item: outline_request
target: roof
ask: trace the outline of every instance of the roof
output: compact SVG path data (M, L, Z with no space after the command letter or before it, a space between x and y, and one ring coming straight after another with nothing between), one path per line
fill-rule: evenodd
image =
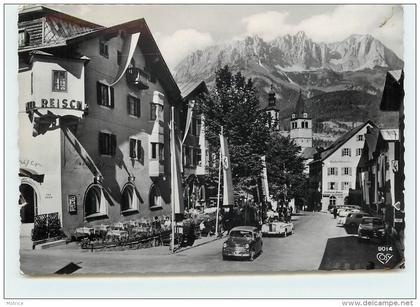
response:
M293 113L294 115L295 113L295 118L301 118L305 117L303 115L305 112L305 108L304 101L302 97L302 93L303 92L299 91L299 95L297 100L296 103L295 109Z
M376 126L373 122L369 121L365 122L365 123L354 128L336 140L335 142L320 153L320 159L316 160L318 161L322 161L329 157L331 155L336 151L349 140L367 125L372 125L370 126L376 127Z
M140 32L141 33L139 42L139 46L145 55L146 59L152 65L154 70L158 73L157 76L165 91L170 97L169 101L173 101L175 103L181 100L181 96L180 91L162 55L144 18L139 19L108 27L103 27L87 22L86 23L99 27L90 31L72 37L68 37L56 45L45 46L37 49L44 49L53 50L50 48L66 48L66 47L74 44L101 36L110 37L117 36L121 30L128 34ZM72 16L42 6L38 8L28 8L28 9L42 12L44 15L50 13L59 14L60 17L73 18ZM25 17L26 11L22 11L19 15L20 20L22 13ZM25 53L32 50L24 50Z
M41 5L24 5L18 14L18 18L19 22L31 20L42 17L46 15L53 15L76 23L82 26L86 26L95 28L102 27L101 25L81 19L71 15L67 14L55 9Z
M317 153L316 149L312 147L309 147L305 148L302 152L300 156L305 159L313 159L315 154Z
M403 102L404 94L404 70L395 70L393 71L388 71L386 75L385 81L384 88L380 105L380 110L385 111L399 111L400 107Z
M181 94L183 100L186 100L192 96L198 95L199 94L203 92L207 93L208 91L206 84L203 80L199 81L194 81L186 83L183 83L179 84L179 87Z
M399 139L399 130L397 129L381 129L380 132L382 136L382 138L386 141L398 141Z

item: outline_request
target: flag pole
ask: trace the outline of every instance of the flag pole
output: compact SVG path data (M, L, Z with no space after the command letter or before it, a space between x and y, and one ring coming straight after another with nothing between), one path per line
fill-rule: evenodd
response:
M219 155L219 161L218 180L218 185L217 200L216 219L216 237L218 236L219 230L218 232L219 222L218 224L219 219L219 215L220 199L220 194L221 176L221 167L222 153L221 148L222 144L220 144ZM223 135L223 126L221 126L221 135Z
M171 243L171 252L174 253L175 239L175 199L174 195L175 195L174 187L175 161L176 157L174 157L175 155L175 146L173 135L174 137L174 108L172 105L171 110L171 226L172 230Z

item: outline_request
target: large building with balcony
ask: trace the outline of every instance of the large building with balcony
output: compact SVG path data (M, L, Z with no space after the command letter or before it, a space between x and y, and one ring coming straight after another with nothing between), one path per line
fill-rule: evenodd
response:
M344 205L345 201L349 194L349 190L355 188L356 184L356 170L361 157L365 141L365 136L367 129L375 126L372 122L368 121L363 124L354 128L339 138L331 145L323 151L316 153L313 160L309 165L309 173L310 177L319 183L319 190L321 194L321 201L322 211L327 211L329 206Z
M178 130L184 101L179 90L144 19L140 19L107 28L42 6L26 7L19 14L19 110L20 206L22 223L32 224L37 216L53 214L58 217L64 231L68 235L81 226L149 218L170 214L170 138L169 127L171 106L175 106L175 123Z

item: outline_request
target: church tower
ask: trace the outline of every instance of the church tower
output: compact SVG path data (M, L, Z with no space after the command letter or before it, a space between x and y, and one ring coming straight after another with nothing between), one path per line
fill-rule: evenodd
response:
M296 103L295 110L292 114L290 124L290 138L294 141L296 145L300 146L303 152L307 148L312 148L312 120L309 115L305 110L304 102L303 100L301 91L300 90L298 99Z
M270 91L268 94L268 105L265 110L270 117L270 120L268 124L269 128L275 131L278 131L280 127L280 111L276 104L276 97L275 93L273 89L273 85L271 85Z

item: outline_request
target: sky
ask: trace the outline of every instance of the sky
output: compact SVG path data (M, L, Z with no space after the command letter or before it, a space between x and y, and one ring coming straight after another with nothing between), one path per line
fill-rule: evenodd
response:
M51 7L86 20L106 26L109 26L140 18L145 19L168 65L171 70L186 56L195 50L222 43L242 38L248 35L258 35L267 41L279 36L304 31L313 41L329 43L343 40L352 34L371 34L403 59L403 10L401 6L383 5L343 5L339 6L325 5L189 5L49 5Z

